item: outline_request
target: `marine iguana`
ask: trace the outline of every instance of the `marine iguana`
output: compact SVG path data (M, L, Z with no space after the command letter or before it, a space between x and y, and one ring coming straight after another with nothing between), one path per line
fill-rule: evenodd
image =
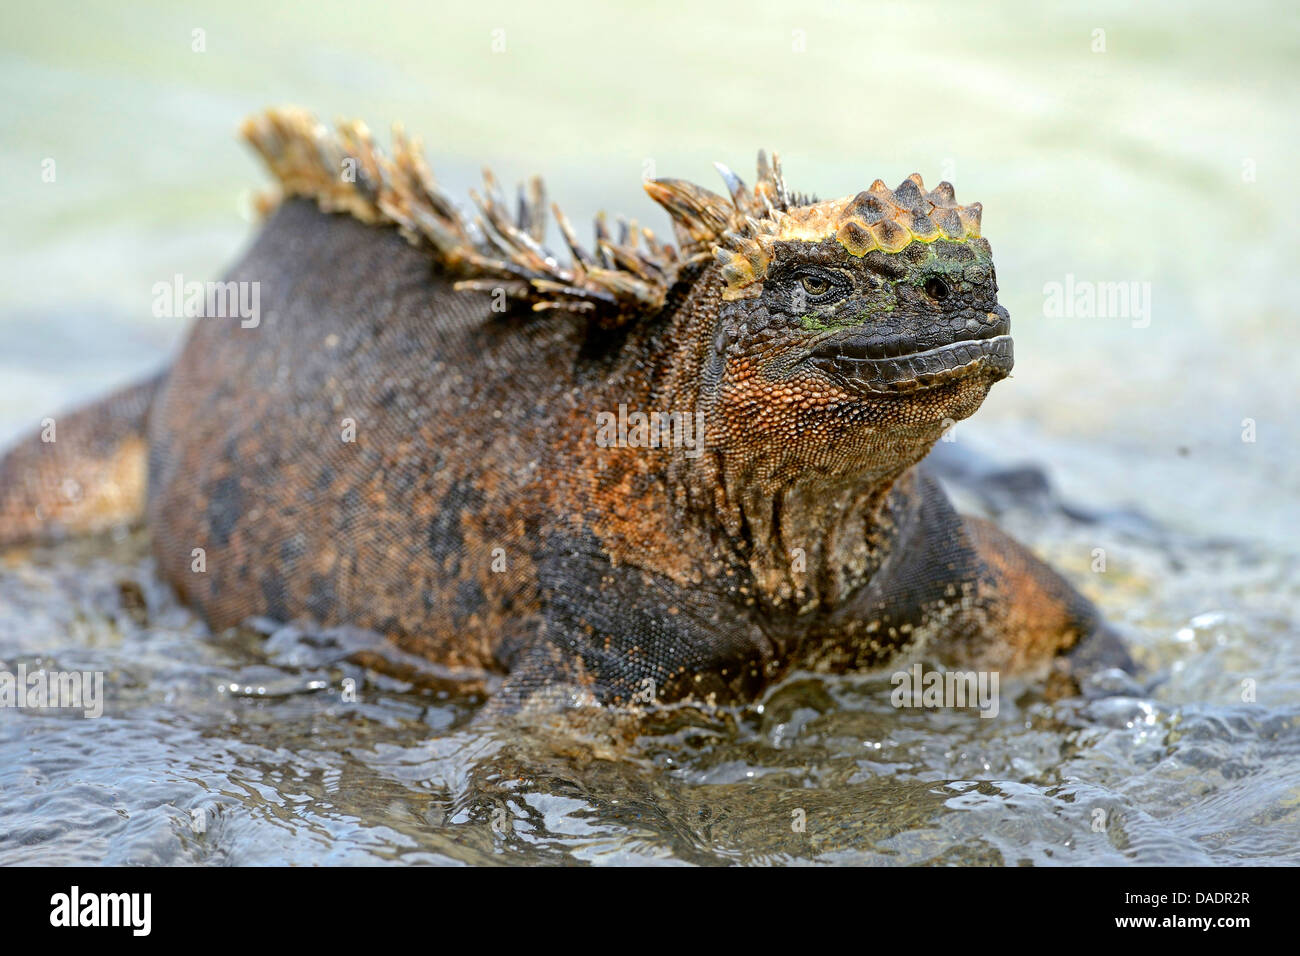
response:
M366 627L447 668L506 674L500 707L746 701L786 671L878 668L910 656L943 666L1041 675L1129 663L1121 643L1087 600L1027 550L984 521L959 515L919 462L952 423L968 417L1012 367L1012 341L978 204L959 205L948 182L927 192L919 175L827 202L789 191L777 157L760 154L754 188L720 165L727 197L672 178L647 180L644 189L670 214L676 246L629 222L612 233L601 216L589 251L557 207L552 208L569 261L546 249L546 201L540 179L521 190L513 215L489 172L471 217L436 184L416 144L395 127L391 158L358 122L331 131L302 111L283 109L247 121L243 133L274 171L282 196L227 282L260 284L260 321L200 318L167 372L58 422L56 442L29 437L0 461L0 544L147 518L160 575L217 630L255 615Z

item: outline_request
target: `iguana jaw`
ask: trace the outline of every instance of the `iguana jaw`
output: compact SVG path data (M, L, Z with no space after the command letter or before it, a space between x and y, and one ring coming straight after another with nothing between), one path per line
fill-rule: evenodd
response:
M994 382L1006 378L1013 366L1013 345L1011 336L996 326L988 329L989 334L976 339L962 340L922 350L912 350L907 342L881 340L857 330L832 336L818 345L805 361L836 382L856 392L883 393L911 392L938 386L956 379L984 376Z

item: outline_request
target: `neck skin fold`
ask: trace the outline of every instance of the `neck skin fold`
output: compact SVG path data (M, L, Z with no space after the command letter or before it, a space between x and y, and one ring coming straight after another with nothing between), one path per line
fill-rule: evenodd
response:
M706 535L729 564L742 568L757 602L799 613L836 607L871 578L906 522L909 497L890 494L913 480L910 471L939 437L939 430L916 432L913 442L900 447L896 436L882 434L878 453L869 452L856 465L834 473L799 467L783 460L783 449L761 447L748 435L734 433L718 400L717 364L713 354L720 283L707 271L666 326L661 326L649 351L658 358L647 366L658 370L650 390L654 408L691 413L705 411L705 451L694 459L675 449L666 476L670 498L685 514L692 533Z

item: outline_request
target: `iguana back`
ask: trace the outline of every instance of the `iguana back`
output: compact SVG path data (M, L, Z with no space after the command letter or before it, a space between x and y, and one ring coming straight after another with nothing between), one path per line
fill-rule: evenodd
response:
M260 284L261 318L256 328L244 328L237 318L200 318L161 391L151 417L148 515L162 574L218 628L258 613L287 621L307 614L324 624L350 623L398 636L413 649L451 665L485 666L492 658L493 638L528 626L509 610L523 607L531 587L515 539L541 526L535 490L557 437L555 416L574 386L580 338L565 321L511 322L491 313L489 294L452 291L451 282L396 233L320 212L313 203L295 199L274 212L252 249L226 279ZM511 544L505 573L491 571L491 551ZM194 549L203 549L202 571L195 571Z

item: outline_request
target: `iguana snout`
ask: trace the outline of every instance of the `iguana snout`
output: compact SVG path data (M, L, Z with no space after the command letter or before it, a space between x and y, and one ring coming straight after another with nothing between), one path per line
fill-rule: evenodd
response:
M813 236L773 240L765 245L762 275L719 303L709 378L718 383L702 397L717 419L738 428L727 444L767 455L759 474L837 476L857 481L868 473L891 474L919 459L952 423L974 414L994 383L1009 375L1013 362L1009 313L999 304L990 244L978 236L910 242L893 251L877 248L862 253L837 235Z
M893 254L877 250L858 258L833 239L817 243L795 242L775 244L773 261L758 298L737 300L732 309L743 314L749 305L790 330L790 350L803 355L802 364L814 368L830 382L854 392L911 392L958 378L982 378L992 382L1008 375L1012 365L1009 313L998 304L991 255L983 241L914 243Z

